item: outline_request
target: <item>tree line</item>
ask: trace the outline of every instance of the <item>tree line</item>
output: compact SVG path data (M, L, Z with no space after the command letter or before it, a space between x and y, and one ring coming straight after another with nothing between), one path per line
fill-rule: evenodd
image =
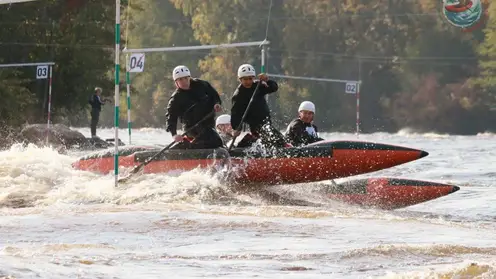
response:
M441 0L408 1L350 0L258 0L240 1L162 0L129 0L122 2L121 45L128 48L200 45L269 40L270 44L267 50L267 72L285 75L362 81L360 88L360 116L362 132L395 131L406 127L418 130L456 134L473 134L496 129L496 4L483 0L485 13L479 27L468 32L452 25L443 17ZM85 0L49 0L7 5L0 12L1 25L0 64L13 63L53 61L52 118L54 122L77 126L87 126L89 113L88 99L95 86L101 86L108 97L113 97L115 3L111 1ZM239 64L250 63L260 70L261 53L258 47L147 53L144 73L131 73L132 127L163 127L165 123L165 106L174 87L170 74L175 65L186 64L197 77L210 81L221 94L227 112L230 108L230 97L237 84L236 71ZM281 130L294 117L299 103L304 100L312 100L317 106L316 123L322 131L354 132L356 108L354 96L345 93L344 84L286 79L276 79L280 85L279 92L269 98L275 121ZM2 124L11 126L46 121L48 97L48 81L35 78L35 67L0 68L0 94L3 101L0 105ZM126 128L125 68L126 54L121 55L121 125ZM104 109L101 119L102 125L113 127L113 105Z

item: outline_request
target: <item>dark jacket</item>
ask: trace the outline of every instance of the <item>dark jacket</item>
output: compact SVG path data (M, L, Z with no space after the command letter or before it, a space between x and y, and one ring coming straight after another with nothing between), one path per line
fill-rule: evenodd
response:
M324 140L318 136L318 131L316 126L312 124L303 122L300 118L295 119L289 124L285 133L286 140L294 146L300 146Z
M180 119L183 125L183 130L187 130L196 124L211 112L213 115L198 125L199 128L187 135L195 137L205 128L215 128L215 117L214 108L215 104L221 104L221 100L217 91L206 81L198 79L192 79L190 85L190 89L186 90L178 88L175 90L169 100L166 115L166 131L170 132L173 136L177 134L177 120Z
M89 102L91 104L92 108L93 111L97 111L100 112L101 110L102 105L106 104L105 103L100 95L100 98L95 94L90 97Z
M268 87L265 87L262 83L259 87L249 111L248 112L244 122L248 124L252 128L261 126L266 120L270 121L270 109L264 97L268 94L276 92L278 89L278 84L272 80L268 80L267 83ZM252 88L245 88L240 84L234 92L232 97L231 120L231 125L233 129L237 129L242 119L244 113L259 81L253 83Z

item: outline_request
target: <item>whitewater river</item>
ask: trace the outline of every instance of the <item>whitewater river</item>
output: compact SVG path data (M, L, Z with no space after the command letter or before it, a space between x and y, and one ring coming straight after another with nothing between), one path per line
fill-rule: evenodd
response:
M460 191L433 201L393 211L360 208L326 200L318 186L329 182L273 187L269 189L286 197L309 201L310 206L289 204L252 193L236 195L214 177L195 171L170 176L160 175L141 175L130 185L117 190L113 186L113 175L103 176L72 169L71 165L83 152L60 155L52 149L14 146L9 150L0 152L0 278L241 278L496 278L496 135L458 136L399 134L360 135L360 140L364 140L403 145L428 151L430 155L418 161L359 177L393 176L450 183L460 186ZM133 144L168 144L172 138L160 129L133 130ZM357 139L354 134L322 134L327 139ZM113 130L98 130L101 138L112 138ZM126 130L120 130L120 137L126 144L128 139ZM78 129L88 137L89 128Z

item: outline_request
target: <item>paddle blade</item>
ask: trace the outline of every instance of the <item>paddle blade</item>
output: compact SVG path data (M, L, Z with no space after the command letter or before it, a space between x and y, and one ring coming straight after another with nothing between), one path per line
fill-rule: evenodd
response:
M128 181L133 175L139 172L144 168L145 164L142 163L131 170L129 174L125 177L118 179L118 183L124 183Z
M118 183L127 183L132 176L130 175L127 176L122 178L120 178L118 179Z

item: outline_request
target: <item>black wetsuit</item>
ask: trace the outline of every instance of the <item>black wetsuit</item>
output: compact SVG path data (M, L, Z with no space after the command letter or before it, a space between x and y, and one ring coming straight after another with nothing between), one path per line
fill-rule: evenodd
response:
M221 104L221 100L217 91L206 81L198 79L191 79L190 89L186 90L178 88L175 90L169 100L166 116L166 131L171 132L172 136L177 135L177 120L180 119L183 125L184 132L199 123L197 127L187 133L187 137L195 139L190 143L185 141L175 145L171 148L178 149L206 149L222 147L223 143L219 135L215 129L215 113L214 108L215 104ZM211 115L200 123L199 122L203 119L210 114Z
M235 130L239 127L244 113L250 101L251 97L255 94L253 101L245 119L244 122L249 125L251 133L254 137L247 137L247 140L243 139L236 147L246 147L250 145L260 136L263 145L270 147L285 147L285 141L281 133L272 126L269 107L264 96L278 91L278 84L272 80L267 80L267 87L262 84L261 83L256 93L255 91L258 81L254 82L250 88L246 88L240 84L232 95L231 121L231 125Z
M300 146L309 144L315 142L324 140L318 136L318 131L316 126L312 124L303 122L300 118L295 119L289 124L285 133L286 140L294 146Z
M101 111L101 107L106 103L100 99L102 98L100 97L95 94L90 98L89 102L92 107L91 114L91 137L96 137L96 130L99 120L99 116Z

